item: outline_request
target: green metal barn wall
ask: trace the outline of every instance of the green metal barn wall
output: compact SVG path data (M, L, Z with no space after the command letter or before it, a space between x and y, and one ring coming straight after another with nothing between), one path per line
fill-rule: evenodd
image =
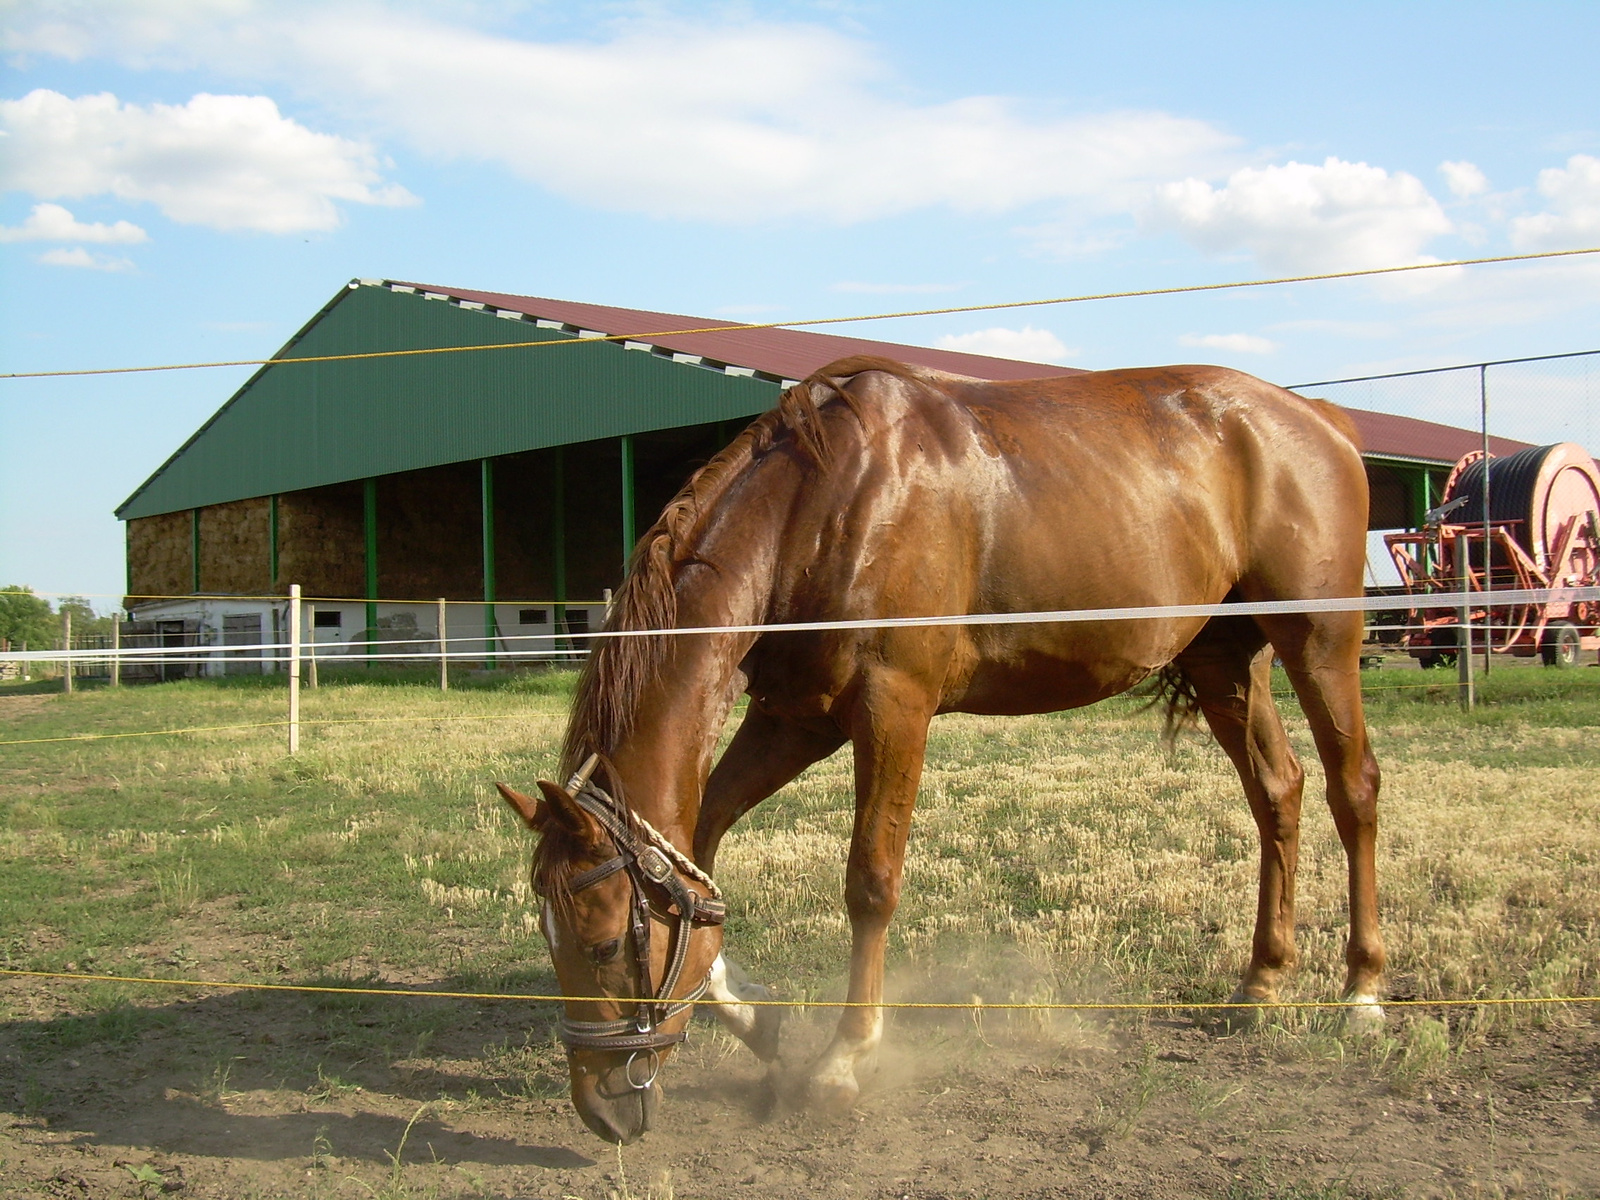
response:
M780 386L764 380L728 375L599 341L541 349L511 349L263 368L116 512L124 520L540 448L725 420L747 420L775 404ZM413 294L360 285L343 291L278 357L287 359L382 350L550 341L571 335Z

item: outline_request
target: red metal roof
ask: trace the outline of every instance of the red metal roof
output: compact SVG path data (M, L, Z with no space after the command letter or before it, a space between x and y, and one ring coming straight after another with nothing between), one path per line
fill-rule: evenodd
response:
M748 368L779 379L800 380L830 362L854 355L871 354L958 374L993 380L1016 380L1088 373L1082 369L786 328L727 328L736 322L578 302L386 280L392 286L407 287L612 336L627 336L671 352L694 355L723 364ZM1451 464L1468 452L1482 448L1479 432L1399 415L1347 408L1359 431L1364 455ZM1506 455L1527 447L1528 443L1492 436L1489 444L1494 455ZM663 337L662 333L713 328L719 332L685 332Z
M748 368L780 378L799 380L833 361L853 355L873 354L953 373L994 380L1011 380L1086 373L1081 369L792 329L746 328L726 329L737 322L560 300L405 283L421 292L431 292L615 336L647 335L670 331L716 328L723 332L682 334L674 337L639 336L635 339L678 353L697 355L716 362Z
M1423 460L1452 464L1467 453L1483 449L1481 432L1419 419L1352 408L1344 409L1353 418L1359 432L1363 453L1368 456ZM1491 435L1489 439L1490 452L1497 456L1505 456L1527 448L1529 443Z

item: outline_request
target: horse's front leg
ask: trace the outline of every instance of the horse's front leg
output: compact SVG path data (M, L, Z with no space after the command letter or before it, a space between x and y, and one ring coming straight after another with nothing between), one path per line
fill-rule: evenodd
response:
M723 837L741 816L792 780L807 767L837 750L846 739L835 731L812 729L771 714L754 702L727 749L709 777L699 813L693 847L696 861L709 872L714 872L716 854ZM711 1009L719 1021L765 1062L772 1063L778 1056L783 1009L749 1002L773 999L767 988L750 981L736 963L720 954L711 970L708 986L709 997L722 1002Z
M888 927L897 906L906 847L932 710L927 698L908 687L880 686L860 705L852 730L855 756L856 814L847 866L845 894L853 934L847 1007L840 1018L833 1040L810 1071L809 1092L812 1103L836 1111L852 1106L860 1093L859 1076L873 1058L881 1037L884 958Z
M772 1065L778 1056L782 1008L768 1004L774 997L768 988L750 980L741 967L720 953L713 964L708 978L707 995L718 1003L712 1009L713 1015L727 1030L746 1044L761 1061Z

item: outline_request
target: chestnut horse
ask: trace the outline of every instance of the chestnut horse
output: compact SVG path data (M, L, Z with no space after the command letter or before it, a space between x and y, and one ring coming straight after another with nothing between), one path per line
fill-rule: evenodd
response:
M1368 744L1359 683L1360 611L756 633L725 626L1361 596L1368 489L1352 426L1337 409L1231 370L1198 366L1121 370L1019 382L984 382L860 356L833 363L794 388L692 478L637 546L607 629L712 629L690 635L598 638L579 685L562 755L566 786L544 781L538 800L501 788L538 837L533 879L544 900L542 925L567 1005L563 1023L575 1108L599 1137L627 1143L647 1129L656 1103L655 1073L686 1028L696 996L731 1002L713 1010L769 1062L777 1054L777 1009L730 1003L764 995L722 958L721 900L711 877L720 840L743 814L848 741L853 746L856 804L844 886L852 939L847 1009L806 1083L814 1103L848 1107L881 1036L884 956L931 719L940 713L1037 714L1094 704L1156 675L1167 686L1169 716L1200 713L1238 771L1262 841L1253 949L1235 1000L1268 1004L1294 961L1294 891L1303 775L1269 694L1270 665L1280 658L1315 737L1333 817L1348 858L1350 925L1344 993L1357 1020L1381 1020L1377 997L1384 956L1377 923L1374 848L1379 771ZM745 718L713 770L713 748L740 691L750 696Z

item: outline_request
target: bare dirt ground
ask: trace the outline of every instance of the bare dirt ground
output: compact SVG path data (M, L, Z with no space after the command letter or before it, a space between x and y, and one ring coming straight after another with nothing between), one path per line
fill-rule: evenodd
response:
M826 1119L775 1097L754 1058L704 1022L689 1050L666 1070L667 1099L658 1128L620 1154L594 1139L573 1116L545 1019L513 1004L391 1000L339 1007L298 995L224 994L88 1018L52 1018L49 994L31 988L40 1017L0 1026L0 1192L18 1197L273 1197L277 1196L718 1197L1131 1197L1600 1196L1600 1026L1588 1012L1556 1014L1545 1027L1487 1034L1476 1047L1420 1070L1387 1056L1383 1044L1265 1030L1232 1036L1188 1018L1095 1020L1047 1031L951 1014L891 1021L882 1067L854 1114ZM429 1028L408 1058L364 1053L363 1037L416 1016L421 1007ZM818 1044L826 1024L820 1015L790 1031L795 1062Z

